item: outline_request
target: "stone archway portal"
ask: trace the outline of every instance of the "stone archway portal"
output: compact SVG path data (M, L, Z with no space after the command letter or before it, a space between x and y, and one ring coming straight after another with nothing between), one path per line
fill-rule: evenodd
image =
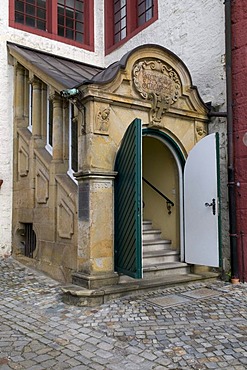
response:
M217 168L217 153L216 148L218 140L216 134L211 134L200 141L194 148L186 161L185 172L185 225L185 249L185 262L218 267L220 262L219 257L219 231L218 222L219 218ZM124 137L116 159L115 169L118 173L115 185L115 244L114 248L115 260L115 270L135 278L143 278L142 257L142 169L141 163L142 149L142 129L141 120L135 119L128 128ZM203 167L201 164L203 159L207 158L206 162ZM204 190L201 196L200 193L202 186ZM202 227L198 228L198 220ZM210 224L210 230L205 226Z

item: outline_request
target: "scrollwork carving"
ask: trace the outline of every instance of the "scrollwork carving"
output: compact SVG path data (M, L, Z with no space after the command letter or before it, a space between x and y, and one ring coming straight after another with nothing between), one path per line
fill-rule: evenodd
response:
M136 63L133 68L133 81L136 89L144 100L148 100L152 102L152 107L150 113L150 121L154 123L160 122L163 114L173 104L177 101L180 95L181 85L178 75L172 67L165 63L159 60L143 60Z

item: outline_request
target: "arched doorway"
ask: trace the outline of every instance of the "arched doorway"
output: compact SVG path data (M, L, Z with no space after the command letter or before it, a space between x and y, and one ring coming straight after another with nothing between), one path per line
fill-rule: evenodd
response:
M143 129L142 152L142 171L143 187L142 191L143 197L143 220L151 220L153 228L161 230L161 238L171 241L170 246L172 250L178 252L180 261L184 261L184 238L183 215L183 168L185 159L181 151L173 140L169 136L158 130Z
M154 272L167 273L167 268L179 269L176 274L184 274L190 271L182 261L192 264L219 266L219 234L218 222L220 215L218 200L217 159L216 151L218 136L214 134L209 135L199 142L190 152L183 169L185 159L177 143L161 131L153 129L142 129L141 119L135 119L129 126L125 133L116 157L115 170L117 174L115 185L115 241L114 245L115 257L115 271L137 278L142 278L145 267L146 258L144 254L145 232L142 222L145 217L151 218L160 229L165 239L169 236L171 248L180 252L180 259L175 259L180 265L171 266L170 261L168 267L163 258L167 253L162 254L163 263L159 260L153 265L149 266ZM166 206L154 195L153 190L166 198ZM143 212L142 205L143 198L148 207ZM167 208L167 201L171 207ZM155 250L151 248L152 255ZM151 189L147 188L146 183Z

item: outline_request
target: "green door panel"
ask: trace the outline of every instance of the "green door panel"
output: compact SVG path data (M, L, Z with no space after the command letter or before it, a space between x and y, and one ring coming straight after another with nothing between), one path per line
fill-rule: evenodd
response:
M115 271L126 274L134 278L142 278L142 180L141 182L142 174L141 158L142 148L142 128L140 119L135 119L128 128L124 136L116 158L115 169L118 172L115 183L115 249Z

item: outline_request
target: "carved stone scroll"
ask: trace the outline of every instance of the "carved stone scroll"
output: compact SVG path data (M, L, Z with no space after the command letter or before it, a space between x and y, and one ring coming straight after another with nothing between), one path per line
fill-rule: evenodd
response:
M173 104L177 101L180 95L181 85L178 75L172 67L165 63L159 60L143 60L136 63L133 68L133 81L136 89L143 99L152 101L152 107L150 113L150 121L154 124L160 122L163 114Z

